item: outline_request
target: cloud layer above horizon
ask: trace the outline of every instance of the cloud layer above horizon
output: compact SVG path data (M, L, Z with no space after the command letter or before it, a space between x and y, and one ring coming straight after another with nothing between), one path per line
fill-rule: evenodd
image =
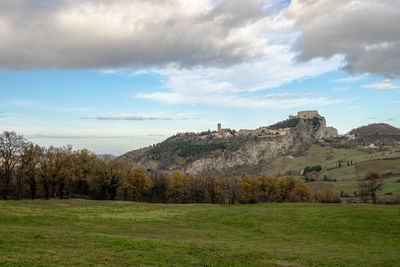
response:
M275 53L281 53L299 61L307 61L320 57L328 59L336 55L343 56L343 65L338 65L351 73L373 73L381 75L400 75L400 27L396 26L400 18L400 2L395 0L294 0L289 3L283 0L268 1L264 0L198 0L194 1L176 0L52 0L16 0L0 2L0 68L10 70L50 69L157 68L172 67L179 68L208 67L226 67L245 62L256 62L260 60L267 60Z
M183 0L89 0L85 1L75 0L56 0L52 1L34 0L17 0L15 1L1 1L0 6L0 63L0 67L7 69L35 69L40 68L79 69L118 68L125 67L136 68L174 64L180 67L207 66L226 66L261 56L265 45L263 38L258 38L251 33L256 24L271 12L271 5L279 1L264 1L258 0L240 1L222 0L215 3L210 0L187 1ZM248 33L248 38L242 38Z

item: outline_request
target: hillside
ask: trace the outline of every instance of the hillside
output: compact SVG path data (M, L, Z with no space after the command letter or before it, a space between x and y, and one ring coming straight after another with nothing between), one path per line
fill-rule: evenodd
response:
M273 125L252 130L243 130L237 131L229 129L221 129L213 132L209 131L198 133L181 133L171 137L161 143L145 148L129 152L121 156L120 159L129 161L137 165L141 165L151 170L169 171L176 170L193 173L211 173L226 176L239 174L244 171L255 174L269 165L272 160L285 155L300 155L306 152L311 145L337 135L337 130L326 126L325 118L321 116L315 111L299 112L297 116L292 116L287 120Z
M367 145L371 144L382 145L393 145L396 141L400 141L400 129L384 123L375 123L377 124L372 124L354 129L348 133L355 136L355 142L361 145Z

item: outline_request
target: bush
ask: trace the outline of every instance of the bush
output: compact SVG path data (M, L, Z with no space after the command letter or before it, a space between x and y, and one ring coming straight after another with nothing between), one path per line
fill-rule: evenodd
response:
M308 186L301 182L297 181L294 186L289 198L290 201L299 202L311 202L313 197L313 196L312 192Z
M322 202L325 203L340 203L341 201L339 196L331 190L328 186L324 186L324 188L322 196Z
M379 197L377 199L376 204L393 205L395 205L400 204L400 196L386 195L385 196Z
M304 173L303 173L304 175L308 173L315 172L313 171L317 172L321 172L322 170L322 166L320 165L317 165L313 166L308 166L304 169Z

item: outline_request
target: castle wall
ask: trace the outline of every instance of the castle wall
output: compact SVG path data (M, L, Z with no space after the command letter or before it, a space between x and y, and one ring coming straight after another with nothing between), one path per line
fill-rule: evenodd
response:
M314 110L310 111L302 111L298 112L298 117L301 119L311 119L315 117L319 117L318 111Z

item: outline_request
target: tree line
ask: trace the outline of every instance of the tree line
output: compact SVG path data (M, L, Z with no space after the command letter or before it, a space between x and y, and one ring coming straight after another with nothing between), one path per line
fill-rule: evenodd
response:
M298 201L307 202L313 200L313 194L306 184L294 178L280 178L276 176L259 175L256 179L249 176L246 172L237 177L217 177L210 175L199 175L182 173L177 171L170 173L155 171L150 171L121 160L112 160L108 158L100 158L95 154L87 150L73 150L71 146L55 147L51 146L47 148L30 143L24 137L13 132L4 131L0 136L0 188L3 199L42 198L42 199L61 198L82 198L108 200L144 201L158 203L224 203L229 204L246 203Z

